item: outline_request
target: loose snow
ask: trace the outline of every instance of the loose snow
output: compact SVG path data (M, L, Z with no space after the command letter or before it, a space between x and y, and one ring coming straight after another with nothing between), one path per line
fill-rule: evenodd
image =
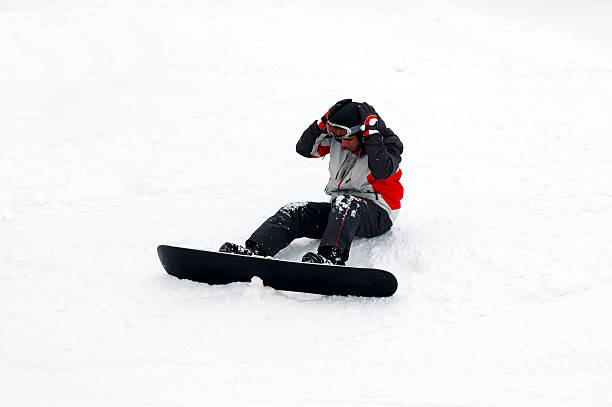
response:
M0 325L0 406L135 406L257 405L274 406L612 406L612 295L612 3L601 1L378 1L146 1L4 0L0 6ZM164 272L154 250L159 243L215 250L225 241L243 242L259 224L288 202L326 201L327 160L305 159L294 152L301 132L337 100L348 97L372 104L403 141L404 206L394 228L384 236L354 242L349 265L386 268L399 278L398 293L386 299L327 297L275 291L260 281L214 286L177 280ZM280 253L279 258L297 260L318 243L302 238Z

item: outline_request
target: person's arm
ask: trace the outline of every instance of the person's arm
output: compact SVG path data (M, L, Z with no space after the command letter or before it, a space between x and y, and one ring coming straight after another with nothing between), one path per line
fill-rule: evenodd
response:
M324 131L320 130L317 121L315 121L304 131L297 143L296 148L297 153L307 158L316 157L322 157L328 153L330 149L330 141L331 141Z
M368 165L373 177L377 180L381 180L386 179L393 175L398 170L403 150L403 144L397 135L389 128L387 128L384 122L370 105L363 103L358 107L367 130L363 134L362 139L368 158Z
M401 159L401 155L403 151L403 145L398 136L389 129L387 129L387 134L383 137L380 133L366 137L364 142L366 152L368 156L368 165L372 174L376 180L380 180L388 178L394 174L398 170Z

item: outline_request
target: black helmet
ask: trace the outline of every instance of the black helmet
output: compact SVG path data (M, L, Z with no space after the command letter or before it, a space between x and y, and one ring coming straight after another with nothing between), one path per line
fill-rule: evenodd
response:
M361 125L361 116L357 106L360 105L356 102L350 102L345 105L328 118L328 123L350 128Z

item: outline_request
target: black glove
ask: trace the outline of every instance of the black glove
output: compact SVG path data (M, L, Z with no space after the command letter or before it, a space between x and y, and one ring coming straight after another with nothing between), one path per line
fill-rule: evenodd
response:
M337 111L347 104L353 101L351 100L353 99L344 99L339 101L330 108L329 109L321 118L317 123L318 126L320 130L324 129L329 117L333 116Z
M362 143L365 143L368 137L372 135L380 133L381 135L385 135L386 126L383 120L378 115L374 108L370 105L364 102L358 105L358 110L360 114L365 129L361 135L361 139Z

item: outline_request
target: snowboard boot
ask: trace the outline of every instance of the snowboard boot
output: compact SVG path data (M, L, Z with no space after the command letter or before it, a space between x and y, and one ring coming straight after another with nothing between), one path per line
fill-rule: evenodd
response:
M345 256L343 252L339 248L335 247L322 247L318 249L318 253L310 252L306 253L302 258L302 262L314 263L321 264L330 264L344 266L348 256Z
M234 254L250 256L254 255L264 257L266 256L265 252L256 244L245 247L231 242L226 242L220 247L219 252Z

